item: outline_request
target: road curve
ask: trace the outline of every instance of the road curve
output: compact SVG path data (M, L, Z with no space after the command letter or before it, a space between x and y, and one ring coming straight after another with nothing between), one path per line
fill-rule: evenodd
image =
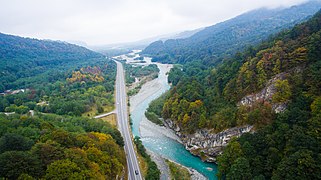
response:
M141 172L139 166L139 165L134 148L133 143L134 145L130 132L130 127L128 119L127 100L126 88L125 83L123 66L120 62L116 61L117 65L116 86L116 107L117 117L118 127L124 139L125 144L124 147L126 155L127 164L128 170L128 179L131 180L142 180Z

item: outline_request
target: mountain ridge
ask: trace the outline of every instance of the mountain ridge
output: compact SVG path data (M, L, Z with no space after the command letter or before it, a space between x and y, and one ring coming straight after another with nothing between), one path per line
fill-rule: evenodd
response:
M201 59L205 62L214 64L220 61L225 56L230 56L250 45L256 44L266 39L271 35L279 31L293 26L297 23L305 20L321 8L321 1L313 1L288 8L271 9L260 9L248 12L223 22L208 27L188 38L179 40L168 40L164 42L158 41L154 42L144 49L142 53L148 56L153 57L153 61L168 63L185 63L191 61L194 59Z

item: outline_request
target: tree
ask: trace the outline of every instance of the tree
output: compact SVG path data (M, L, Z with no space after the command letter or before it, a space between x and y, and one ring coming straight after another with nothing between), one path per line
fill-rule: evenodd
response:
M101 104L99 103L95 104L97 105L97 112L99 113L103 113L104 111L104 110Z
M244 180L251 179L252 177L249 161L245 158L243 157L239 157L241 158L236 159L234 163L233 163L229 172L228 174L227 172L226 179L229 180Z
M291 96L292 95L290 86L288 80L276 80L275 85L276 93L273 95L272 100L274 102L280 103L288 101Z
M58 160L50 164L47 169L46 172L45 178L48 179L58 180L77 179L83 179L83 172L81 172L81 170L77 165L76 163L69 161L71 160L65 159L67 160Z
M283 160L278 167L272 178L272 180L283 179L319 179L321 174L321 167L318 161L321 158L315 159L312 152L308 150L299 150L287 158L283 159Z
M321 97L319 97L315 98L315 99L311 105L311 111L312 115L317 116L321 116Z
M257 64L257 66L256 67L258 72L257 79L258 88L262 88L264 87L266 82L267 82L267 75L264 68L265 68L264 65L265 65L264 62L265 62L264 60L260 60Z
M243 155L243 152L240 143L233 139L227 146L224 150L223 154L222 155L218 157L218 166L220 170L218 174L218 177L221 179L225 179L226 175L230 172L231 165L235 163L233 162L240 157L244 156Z
M30 149L34 143L31 139L24 137L20 135L11 133L8 133L6 134L0 138L0 153L2 153L6 151L15 151L13 150L21 151L25 151Z
M38 156L41 161L45 169L48 165L57 160L65 158L64 157L64 148L58 143L54 141L48 140L47 142L43 143L39 142L33 146L31 151L34 155Z
M27 152L19 151L9 151L2 153L0 156L0 177L4 177L10 179L17 179L21 174L26 173L34 177L40 177L44 173L40 162L36 157L31 154Z

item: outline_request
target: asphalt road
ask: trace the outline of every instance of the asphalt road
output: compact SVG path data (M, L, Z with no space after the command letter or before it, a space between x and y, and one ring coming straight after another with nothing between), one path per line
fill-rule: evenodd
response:
M131 135L130 127L128 119L127 100L126 88L125 84L124 73L123 67L121 63L117 61L115 61L117 64L116 88L116 104L117 120L119 129L121 132L124 139L125 144L124 147L125 150L128 169L128 179L131 180L142 180L141 172L139 166L139 165L134 148L134 144Z

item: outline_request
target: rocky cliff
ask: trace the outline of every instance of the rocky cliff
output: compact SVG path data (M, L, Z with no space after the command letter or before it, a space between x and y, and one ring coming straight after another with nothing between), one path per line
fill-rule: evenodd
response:
M280 73L276 75L267 82L264 88L260 91L246 96L242 98L238 105L251 106L257 102L268 102L272 105L272 109L275 113L279 113L284 111L285 110L287 106L287 102L279 103L274 103L272 102L272 98L273 96L276 92L275 84L277 80L286 80L287 78L288 77L294 75L292 74L297 74L302 72L304 68L304 66L299 66L292 69L287 72Z
M189 151L194 155L201 157L203 161L212 162L216 162L216 157L221 154L222 150L228 143L233 137L238 137L244 133L250 132L253 126L248 125L240 127L236 127L228 129L218 133L214 133L212 129L202 129L192 134L185 134L180 131L180 128L169 119L164 122L169 128L173 129L180 138L185 146L185 148Z
M242 98L240 102L237 104L247 106L251 106L257 102L268 102L272 104L272 110L273 110L277 113L283 112L286 108L286 103L272 103L272 96L276 93L275 82L278 80L285 80L287 74L285 73L282 73L278 74L268 81L265 88L263 88L260 92L251 94Z

